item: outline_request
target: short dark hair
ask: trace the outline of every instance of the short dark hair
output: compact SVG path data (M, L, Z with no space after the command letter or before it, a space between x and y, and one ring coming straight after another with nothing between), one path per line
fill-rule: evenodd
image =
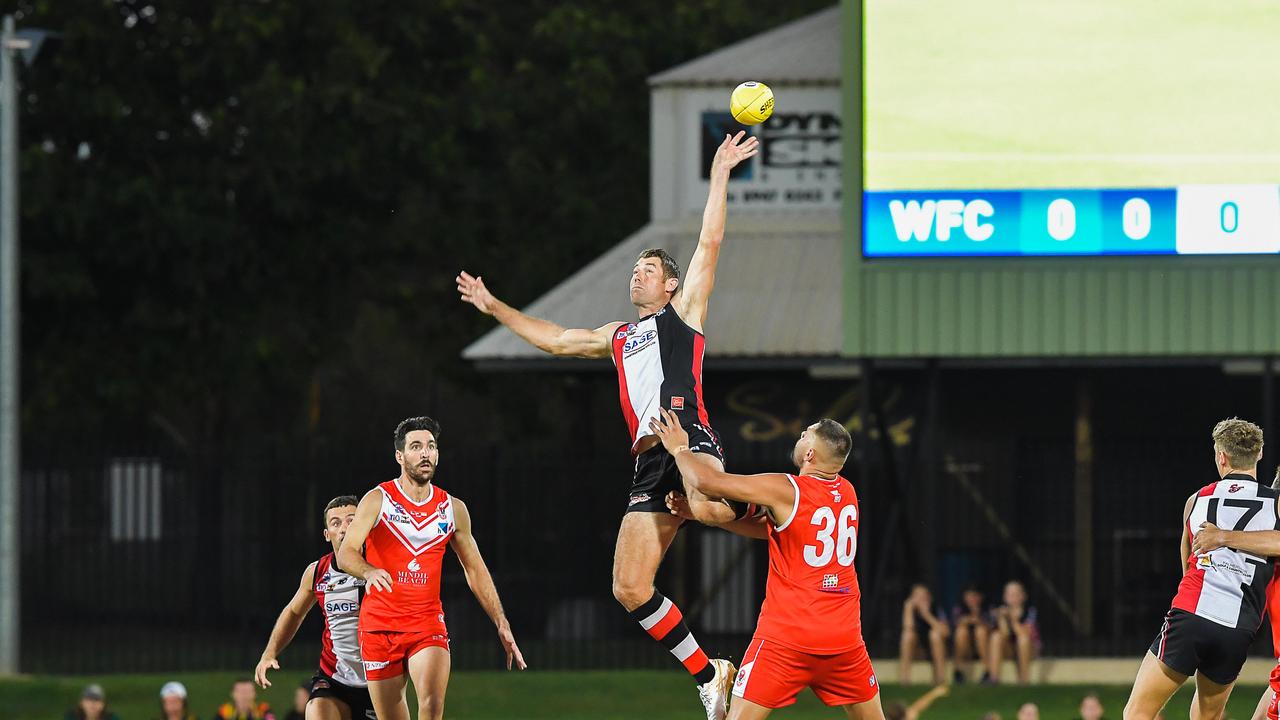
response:
M359 499L353 495L341 495L334 498L327 503L322 514L322 519L327 525L327 513L331 510L339 507L352 506L359 506Z
M842 459L847 459L852 446L852 439L847 429L840 423L831 419L822 419L817 424L815 433L827 446L833 455Z
M407 436L410 432L419 431L430 431L438 443L440 439L441 431L440 424L435 420L426 416L405 418L396 426L394 437L394 444L397 451L404 451Z
M664 250L659 248L652 248L642 251L638 256L637 261L649 258L656 258L660 260L663 269L664 281L672 278L679 279L681 275L681 271L679 265L671 255Z

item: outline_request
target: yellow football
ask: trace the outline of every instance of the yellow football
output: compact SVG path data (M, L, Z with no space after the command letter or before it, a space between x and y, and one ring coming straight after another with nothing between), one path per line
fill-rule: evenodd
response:
M741 84L735 88L731 96L731 113L735 120L744 125L755 125L763 122L771 116L774 108L774 96L772 90L762 83L749 81Z

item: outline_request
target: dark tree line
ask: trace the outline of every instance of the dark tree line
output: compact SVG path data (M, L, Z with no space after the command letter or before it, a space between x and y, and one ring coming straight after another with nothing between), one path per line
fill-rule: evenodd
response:
M464 387L478 399L511 391L510 379L476 375L457 355L491 323L457 303L452 277L463 266L502 276L502 292L517 304L532 299L646 221L648 204L648 75L831 4L809 0L780 4L719 0L624 3L471 0L331 2L165 0L30 0L9 6L22 26L49 28L64 36L22 75L24 425L29 439L71 430L119 435L161 433L205 454L250 445L348 438L438 386Z

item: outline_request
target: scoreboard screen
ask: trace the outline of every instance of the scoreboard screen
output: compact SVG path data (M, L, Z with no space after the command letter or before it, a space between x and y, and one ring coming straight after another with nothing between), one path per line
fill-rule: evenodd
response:
M1280 254L1280 83L1280 16L1268 0L1233 2L1230 13L1202 0L1147 2L1021 0L1017 4L996 0L945 3L916 0L864 0L864 132L863 255L867 257L1234 254Z

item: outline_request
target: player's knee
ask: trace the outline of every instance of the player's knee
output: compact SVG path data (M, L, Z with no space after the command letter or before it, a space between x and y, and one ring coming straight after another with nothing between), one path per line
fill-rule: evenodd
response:
M653 593L652 587L646 584L635 582L625 578L615 578L612 587L614 598L629 611L634 610L649 600Z
M419 720L441 720L443 716L444 699L441 695L428 694L419 699L419 709L418 716Z

